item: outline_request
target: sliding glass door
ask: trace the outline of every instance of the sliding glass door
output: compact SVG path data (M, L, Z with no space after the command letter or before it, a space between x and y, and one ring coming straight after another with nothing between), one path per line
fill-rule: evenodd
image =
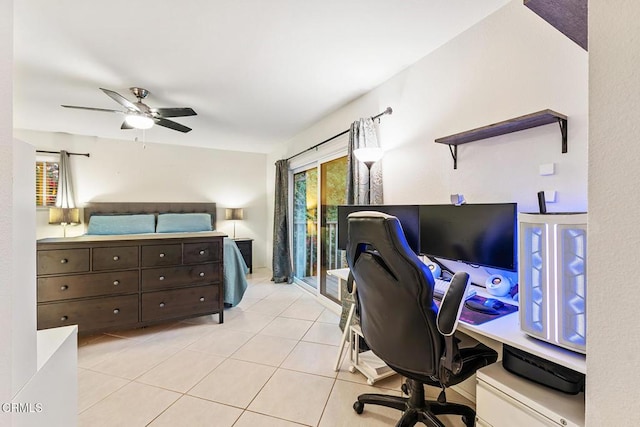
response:
M346 203L346 171L347 163L346 156L329 160L316 162L306 168L295 170L293 174L293 211L292 236L294 277L298 283L335 302L340 302L337 278L327 275L327 270L342 268L346 266L344 252L337 249L337 205Z
M338 280L334 277L327 275L326 271L346 267L345 252L337 248L337 206L346 203L346 185L347 157L345 156L321 164L320 185L321 203L321 246L320 293L335 302L339 302Z
M294 276L308 286L314 289L318 288L317 268L318 264L317 250L318 222L318 167L313 167L293 175L293 252L293 264Z

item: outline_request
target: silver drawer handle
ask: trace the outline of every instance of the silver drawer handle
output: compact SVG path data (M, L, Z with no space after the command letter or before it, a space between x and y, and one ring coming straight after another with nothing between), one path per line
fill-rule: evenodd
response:
M62 316L60 320L62 322L67 321L68 319L68 317L66 316Z
M159 279L161 281L165 280L165 277L164 276L160 276Z
M161 308L165 307L165 303L163 302L162 301L159 305L160 309Z
M114 280L113 283L114 286L118 286L120 283L120 281L118 280Z
M60 288L61 291L64 291L68 289L68 286L66 285L62 285Z
M206 301L205 300L205 297L200 297L199 301L202 302Z
M60 263L63 264L64 264L68 263L68 259L61 259Z
M119 260L119 256L115 255L117 256L113 256L113 260L115 261L118 261Z
M165 254L164 253L160 253L159 256L161 258L165 257Z
M119 314L120 310L117 308L113 310L114 315L115 314Z
M200 277L204 277L205 275L205 273L204 272L200 272L199 275Z
M203 255L207 252L204 250L200 250L199 253L201 255Z

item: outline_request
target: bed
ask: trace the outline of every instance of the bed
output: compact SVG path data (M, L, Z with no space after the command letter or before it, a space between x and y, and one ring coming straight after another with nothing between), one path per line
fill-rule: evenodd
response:
M143 326L157 322L217 313L222 324L224 306L233 306L239 303L247 287L246 276L248 269L234 241L216 230L216 203L92 203L84 207L85 224L88 224L87 234L79 237L42 239L37 242L38 304L38 328L42 329L78 323L80 332L97 331Z

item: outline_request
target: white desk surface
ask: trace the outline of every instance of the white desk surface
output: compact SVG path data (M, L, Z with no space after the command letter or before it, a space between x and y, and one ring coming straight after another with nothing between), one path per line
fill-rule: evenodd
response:
M458 324L458 329L472 336L476 334L517 348L582 373L586 373L586 356L528 336L520 328L518 311L479 325L471 325L462 321ZM342 280L347 280L349 272L348 268L328 270L328 274ZM485 288L471 285L479 296L496 298L486 292ZM508 304L518 304L509 298L497 298Z

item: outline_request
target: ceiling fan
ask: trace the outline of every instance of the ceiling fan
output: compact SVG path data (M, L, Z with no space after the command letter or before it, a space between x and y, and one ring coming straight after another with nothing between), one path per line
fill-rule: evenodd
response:
M197 114L193 109L188 107L180 108L151 108L141 101L150 93L146 89L138 87L131 87L130 89L133 94L138 100L137 102L132 102L116 92L108 89L100 88L105 94L127 109L126 111L67 105L61 105L61 107L97 111L108 112L122 114L126 116L124 121L121 126L121 129L148 129L154 124L185 133L193 129L166 118L171 117L176 117L193 116Z

